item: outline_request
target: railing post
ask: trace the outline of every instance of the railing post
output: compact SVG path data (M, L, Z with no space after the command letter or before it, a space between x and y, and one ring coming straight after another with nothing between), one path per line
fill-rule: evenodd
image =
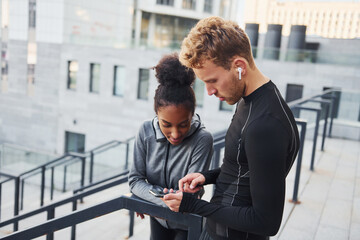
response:
M83 187L85 182L85 169L86 157L81 157L81 187Z
M298 192L300 177L302 161L302 157L303 153L305 138L306 128L307 122L305 121L297 120L296 123L301 125L300 140L300 146L298 155L296 171L295 176L294 188L293 193L293 197L290 201L296 204L299 204L300 202L298 199Z
M127 140L126 145L126 153L125 164L124 168L125 170L128 169L128 163L129 159L128 161L129 155L129 143Z
M14 216L17 216L19 212L19 202L20 186L20 177L16 177L15 180L15 188L14 205ZM18 221L14 222L14 231L17 231L18 229Z
M76 238L76 224L75 224L71 226L71 240L75 240ZM75 200L71 203L73 203L72 206L72 211L76 211L77 209L77 200Z
M320 117L320 111L318 111L320 110L316 111L316 122L314 134L313 141L313 145L311 161L310 170L312 171L314 170L314 166L315 154L317 141L319 125Z
M25 179L22 179L21 182L21 186L20 201L20 210L23 210L24 194L24 191Z
M321 108L321 112L322 111L325 109L324 125L322 137L321 151L324 151L324 145L326 137L327 126L329 114L329 109L331 104L331 100L319 100L313 99L309 101L321 103L324 108Z
M94 158L94 154L92 150L90 153L90 164L89 179L89 180L90 185L93 181L93 172Z
M47 220L53 219L55 216L55 210L56 209L52 208L48 210L47 213ZM46 237L46 240L53 240L54 238L54 233L52 232L50 233L48 233Z
M54 186L54 167L51 167L51 184L50 195L50 199L53 200Z
M325 113L325 119L323 133L322 143L321 147L321 151L324 151L324 147L326 135L328 121L329 113L330 104L326 104Z
M318 133L320 119L320 115L321 109L316 108L304 107L298 105L293 107L294 108L298 108L301 110L307 110L316 112L316 118L314 134L313 139L313 144L311 160L310 169L312 172L314 169L314 163L316 148Z
M338 100L338 95L334 93L337 91L333 91L332 93L331 91L331 100L332 102L331 106L332 106L331 110L330 119L330 123L328 137L332 138L332 131L333 121L335 113L335 102L338 102L339 98Z
M45 167L44 165L41 169L41 193L40 202L40 206L43 206L44 204L44 199L45 183Z
M2 189L2 183L0 183L0 223L1 221L1 203Z
M129 234L128 238L132 237L133 235L134 224L135 212L131 210L129 210L130 221L129 226Z
M64 166L64 170L63 185L63 192L67 191L66 190L66 181L67 169L67 165Z

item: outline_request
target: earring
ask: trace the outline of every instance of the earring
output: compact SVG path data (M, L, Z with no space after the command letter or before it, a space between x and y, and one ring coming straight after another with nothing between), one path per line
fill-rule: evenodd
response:
M242 71L241 67L238 67L239 79L240 81L241 79L241 71Z

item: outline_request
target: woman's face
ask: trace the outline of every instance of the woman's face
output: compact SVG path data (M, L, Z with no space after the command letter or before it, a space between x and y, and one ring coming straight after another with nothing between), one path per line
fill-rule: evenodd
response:
M173 145L177 145L181 143L185 137L191 126L192 112L187 109L184 105L171 105L167 106L158 108L157 114L160 128L162 132L169 142Z

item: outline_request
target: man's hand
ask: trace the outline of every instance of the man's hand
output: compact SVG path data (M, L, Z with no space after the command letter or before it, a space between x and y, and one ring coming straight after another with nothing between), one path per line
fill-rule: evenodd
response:
M182 200L183 194L181 191L177 191L176 193L170 193L165 195L162 199L164 202L170 209L171 210L178 213L180 205Z
M202 189L202 186L205 182L205 178L202 174L198 173L189 173L191 174L187 174L186 176L179 180L178 184L179 186L179 190L182 192L195 193Z

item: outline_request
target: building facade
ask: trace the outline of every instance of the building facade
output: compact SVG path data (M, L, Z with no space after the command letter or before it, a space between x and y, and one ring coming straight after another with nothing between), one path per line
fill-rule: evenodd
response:
M266 33L268 24L283 24L283 36L289 36L292 25L307 25L307 35L315 35L327 38L338 38L347 39L360 38L360 2L356 1L350 2L339 1L337 2L293 1L279 0L246 0L246 8L244 20L248 23L256 23L260 24L260 33Z
M122 1L108 0L104 1L92 0L1 0L1 43L0 116L0 143L10 143L53 154L61 154L66 151L81 151L88 150L112 140L124 140L134 136L142 122L154 117L153 98L157 83L152 68L163 55L178 50L181 40L199 19L213 15L219 15L227 19L236 19L237 0L201 0L197 1L175 0ZM303 96L322 91L323 87L340 87L344 89L360 90L360 70L355 66L293 62L256 58L256 64L274 81L285 97L288 84L303 85ZM214 96L208 97L204 85L200 80L196 80L194 87L197 99L196 113L199 113L207 128L212 132L223 130L229 125L234 107L220 101ZM339 42L324 41L321 46L325 49L339 48L358 49L359 41L343 40ZM357 105L354 110L347 114L358 114Z
M220 8L222 17L229 18L234 1L213 0L193 1L178 0L170 1L121 1L109 0L105 1L59 0L1 0L1 41L2 53L1 64L2 68L0 84L0 143L10 143L54 154L61 154L65 151L81 151L88 150L111 140L124 140L134 136L143 121L154 117L153 98L157 83L152 68L164 54L178 50L180 40L186 35L188 30L201 18L218 14ZM230 119L232 107L221 110L219 101L214 97L209 100L205 97L205 86L197 79L195 86L198 102L197 112L203 117L209 112L212 120L206 121L209 129L214 131L223 129L226 125L222 119ZM168 24L179 24L175 32ZM213 112L219 113L211 116Z

